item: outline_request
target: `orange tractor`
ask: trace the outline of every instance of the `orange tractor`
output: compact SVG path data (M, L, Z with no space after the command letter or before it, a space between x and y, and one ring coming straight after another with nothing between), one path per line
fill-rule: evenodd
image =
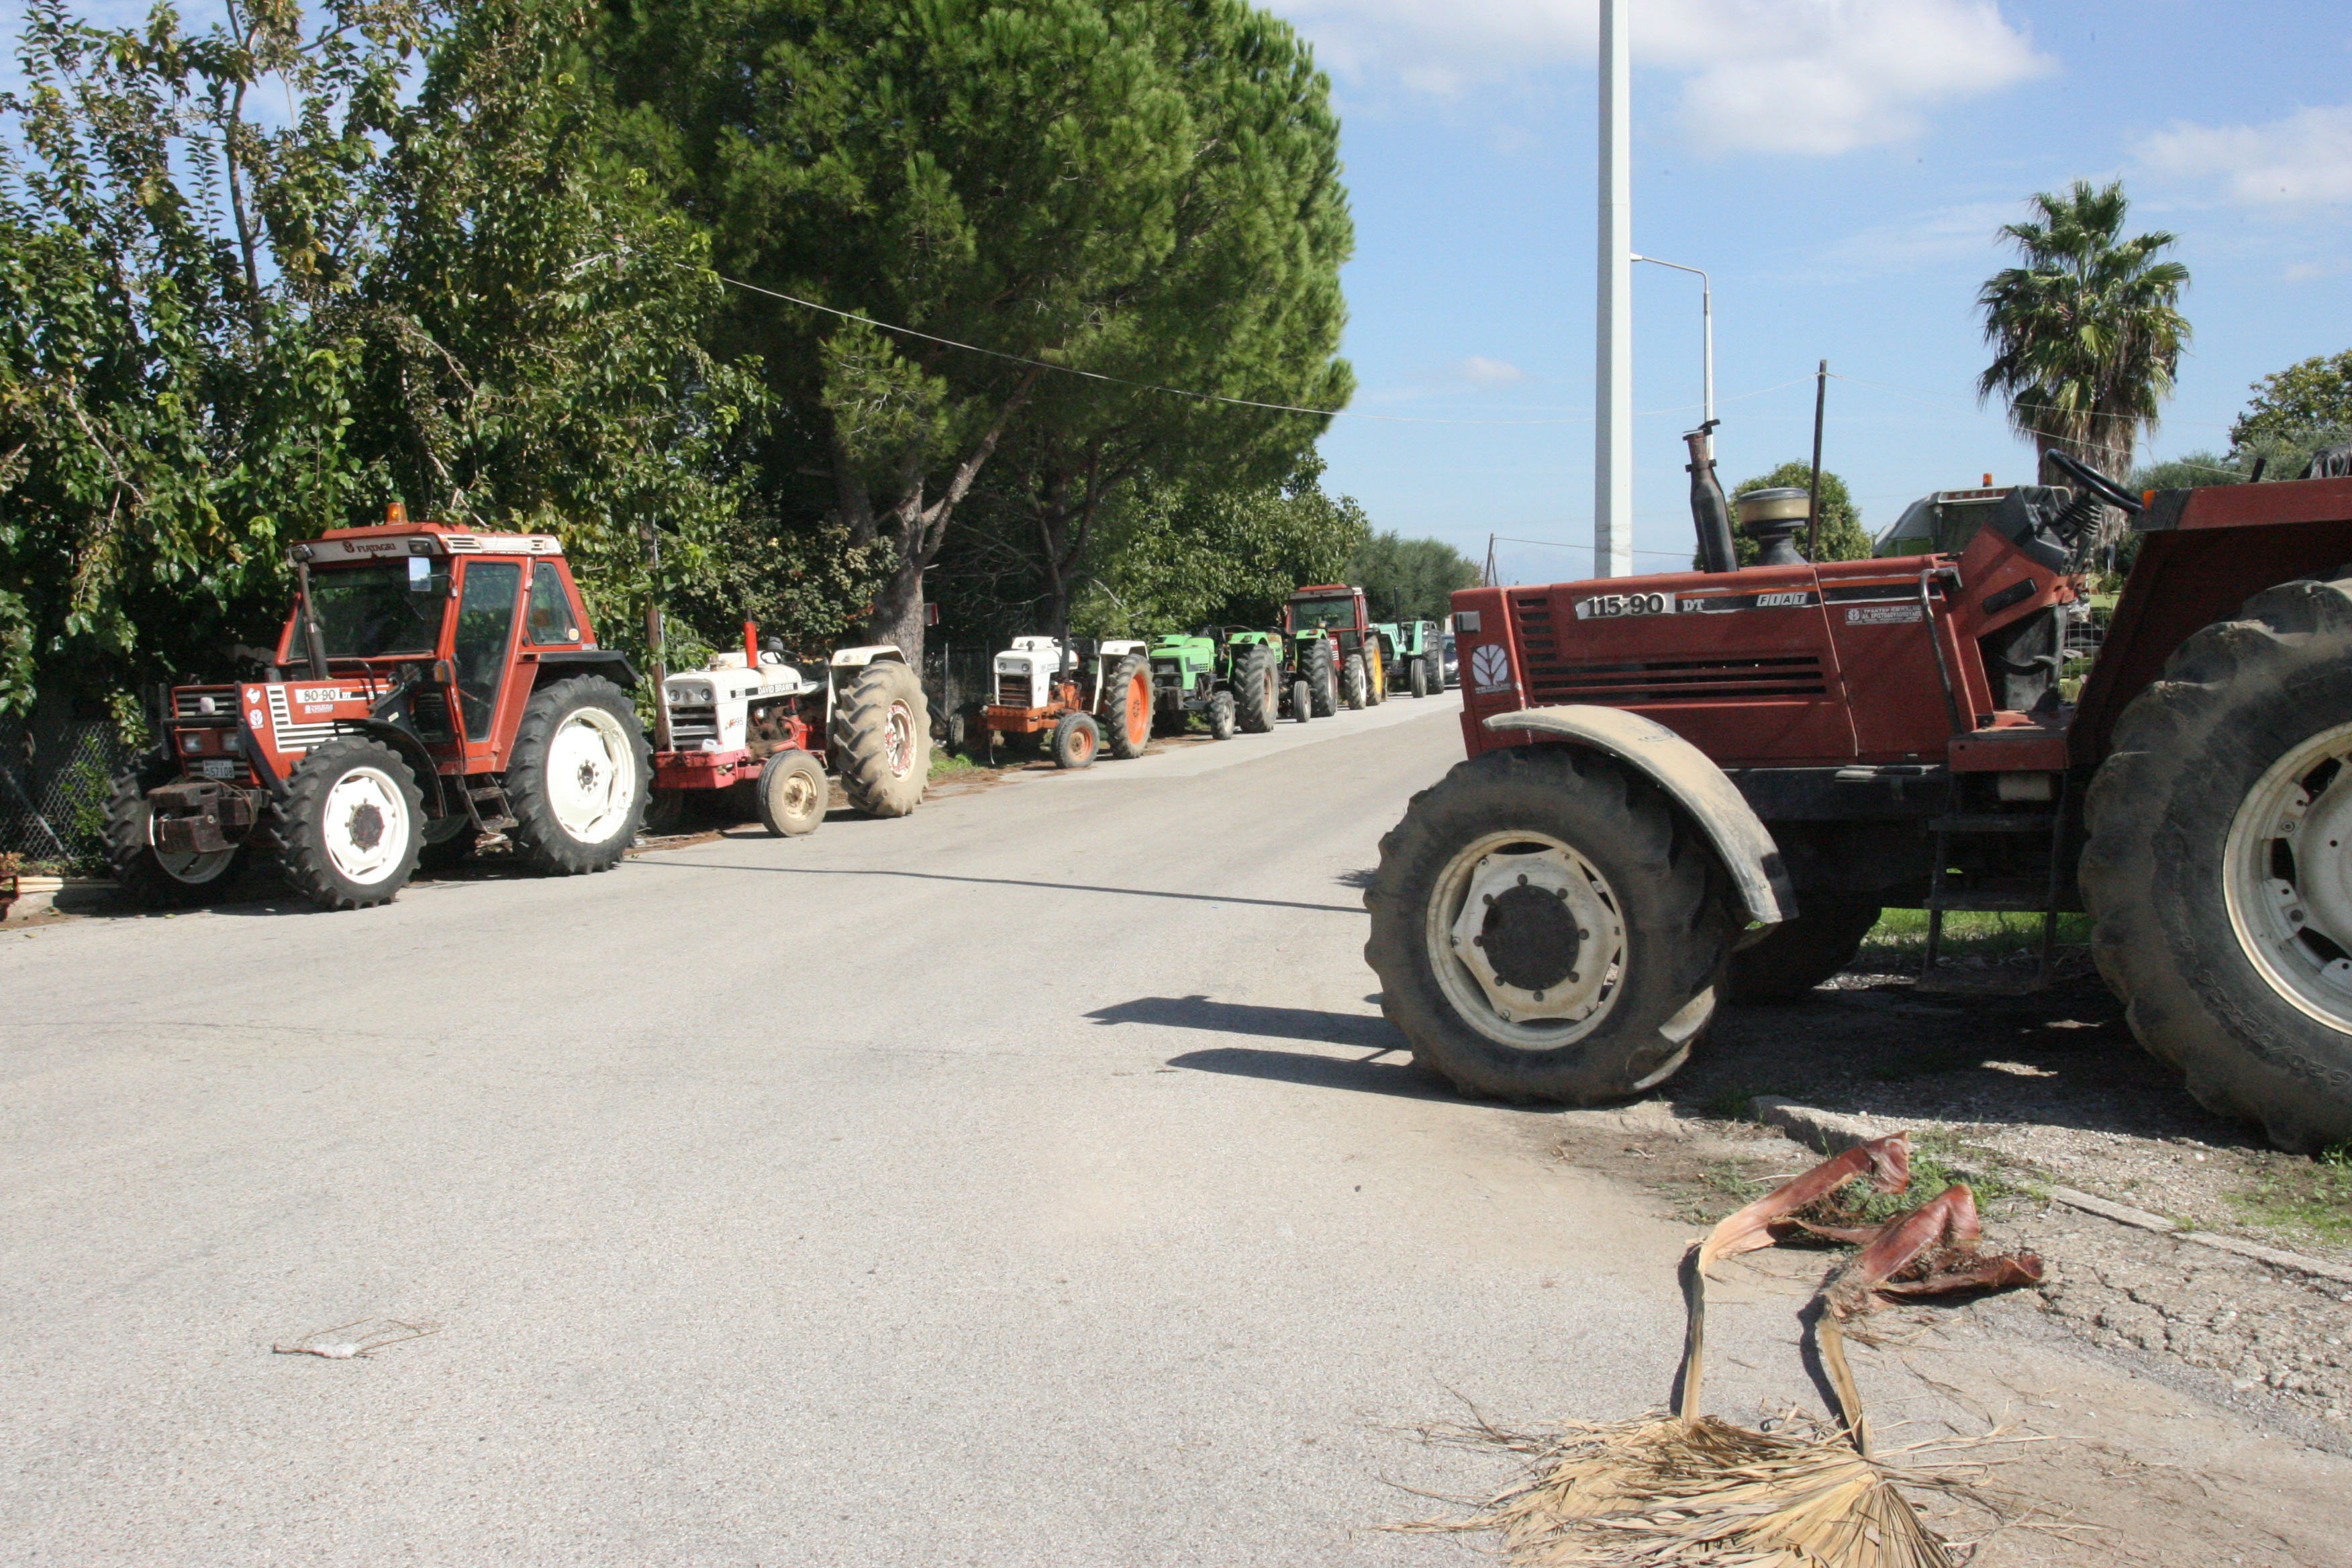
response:
M1704 570L1454 594L1467 760L1419 796L1381 846L1366 956L1383 982L1383 1006L1423 1061L1469 1091L1579 1103L1642 1091L1677 1069L1725 1001L1774 1002L1803 992L1846 964L1885 906L1928 910L1926 985L1965 985L1937 962L1941 922L1950 910L2023 910L2042 916L2044 978L2058 911L2088 910L2093 955L2139 1037L2210 1110L2262 1122L2281 1146L2305 1151L2352 1138L2352 479L2319 479L2134 495L2073 458L2053 454L2073 486L2008 490L1959 550L1815 564L1793 547L1807 505L1801 490L1742 497L1759 563L1736 566L1727 504L1695 442L1692 490ZM2142 537L2130 577L2085 679L2062 685L2084 554L2102 504L2130 513Z
M354 909L390 901L428 852L456 856L501 836L525 863L553 875L604 871L633 843L650 793L649 750L630 696L637 677L622 653L599 647L557 540L550 536L480 534L408 521L396 505L386 526L337 531L291 547L297 595L265 679L171 689L163 706L160 744L119 781L107 815L110 857L121 886L142 905L169 908L200 902L220 889L241 855L269 852L292 889L328 909Z

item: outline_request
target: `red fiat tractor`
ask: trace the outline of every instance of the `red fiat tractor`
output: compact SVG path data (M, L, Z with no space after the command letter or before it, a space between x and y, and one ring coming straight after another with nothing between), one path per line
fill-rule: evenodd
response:
M333 531L291 549L298 594L265 679L169 690L159 746L119 782L107 814L110 853L121 887L147 907L192 905L216 892L241 854L268 851L293 889L327 909L353 909L390 901L430 847L453 856L501 835L525 863L554 875L604 871L631 846L648 799L648 749L629 695L637 678L621 653L599 647L557 541L551 536L479 534L408 521L395 506L385 527Z
M1301 586L1290 595L1285 605L1285 631L1299 646L1301 668L1311 661L1305 656L1311 650L1320 661L1319 672L1312 678L1315 716L1329 717L1340 703L1354 710L1381 703L1388 692L1388 671L1394 662L1394 651L1369 618L1363 589L1343 584Z
M1969 910L2042 911L2045 973L2056 910L2088 910L2095 959L2145 1047L2182 1070L2191 1093L2215 1111L2262 1122L2281 1147L2308 1151L2352 1135L2352 479L2310 479L2132 495L2072 458L2054 458L2074 487L2010 489L1960 552L1812 564L1792 546L1803 494L1742 498L1761 562L1736 570L1726 502L1694 446L1693 490L1703 571L1454 594L1467 760L1419 796L1382 843L1366 956L1383 982L1383 1007L1424 1062L1472 1093L1578 1103L1639 1092L1676 1070L1725 1001L1773 1001L1805 991L1847 963L1884 905L1929 911L1928 984L1944 913ZM2074 700L2062 691L2064 630L2092 520L2104 503L2133 515L2140 549L2102 647Z

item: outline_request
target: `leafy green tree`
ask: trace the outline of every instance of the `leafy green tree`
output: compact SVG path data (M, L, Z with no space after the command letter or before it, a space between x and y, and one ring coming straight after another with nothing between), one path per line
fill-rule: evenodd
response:
M1451 612L1450 595L1455 590L1477 585L1482 569L1452 545L1435 539L1408 539L1394 531L1385 531L1371 534L1349 560L1340 580L1364 588L1372 618L1382 621L1444 620Z
M1822 522L1818 560L1828 561L1864 559L1871 555L1874 542L1863 525L1861 510L1852 501L1846 483L1831 469L1821 470L1820 505ZM1810 489L1812 470L1808 461L1790 461L1738 485L1727 491L1734 507L1733 537L1738 563L1742 566L1756 564L1761 551L1753 537L1737 522L1737 498L1753 490L1776 488ZM1809 533L1802 531L1794 537L1801 551L1806 550Z
M2254 398L2231 428L2232 447L2244 447L2268 441L2292 441L2352 428L2352 349L2336 354L2314 356L2253 383Z
M2180 262L2159 259L2177 237L2160 230L2126 237L2123 231L2129 206L2120 180L2098 188L2078 179L2063 194L2039 193L2029 199L2035 220L2002 226L2001 236L2018 245L2024 265L2003 269L1984 284L1978 298L1995 357L1979 380L1979 395L2006 397L2011 425L2043 454L2063 449L2111 476L2128 473L2139 434L2154 427L2190 330L2178 302L2190 278Z
M162 6L142 29L105 30L72 18L57 0L33 0L18 46L25 87L0 102L10 127L0 144L0 712L92 707L129 691L139 679L184 673L266 626L279 593L282 542L382 496L385 486L346 445L360 346L348 302L381 216L368 187L408 55L425 24L405 0L335 0L316 9L233 0L219 26L191 35ZM246 111L255 94L290 110L276 130L258 128Z
M1321 487L1322 461L1309 454L1283 483L1250 488L1165 482L1149 475L1106 507L1097 547L1099 568L1081 581L1071 609L1074 628L1089 636L1138 636L1211 625L1269 626L1294 586L1337 580L1370 534L1364 513L1353 498L1330 496Z
M607 61L641 135L713 237L721 270L821 309L739 291L729 342L758 355L786 418L771 460L778 508L831 512L857 543L887 542L896 561L874 604L871 634L915 648L921 639L924 571L938 558L954 516L1003 443L1022 442L1021 484L1035 516L1049 599L1064 593L1108 499L1150 464L1223 458L1246 472L1304 447L1321 426L1314 416L1202 404L1066 374L1071 370L1271 404L1331 407L1350 391L1347 367L1333 359L1344 314L1336 275L1351 242L1326 83L1288 26L1235 0L617 0ZM833 311L914 330L893 333Z

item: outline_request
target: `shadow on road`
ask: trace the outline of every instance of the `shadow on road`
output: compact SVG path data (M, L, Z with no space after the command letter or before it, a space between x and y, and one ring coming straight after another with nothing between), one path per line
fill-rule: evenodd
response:
M1365 913L1360 907L1252 898L1229 895L1055 882L1030 879L959 876L893 868L813 868L777 866L749 866L701 861L679 861L639 856L635 862L672 868L706 869L808 876L889 878L971 885L1085 892L1224 904L1289 909L1360 915Z
M1353 1058L1244 1047L1221 1047L1186 1053L1169 1058L1168 1066L1312 1086L1429 1099L1450 1098L1443 1085L1412 1067L1400 1035L1382 1018L1308 1009L1220 1002L1198 994L1180 997L1145 997L1096 1010L1085 1016L1103 1025L1141 1024L1360 1048L1370 1054Z

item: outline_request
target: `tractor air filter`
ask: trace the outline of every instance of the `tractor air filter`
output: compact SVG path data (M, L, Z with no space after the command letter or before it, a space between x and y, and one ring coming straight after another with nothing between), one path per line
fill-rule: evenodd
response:
M1746 492L1738 498L1735 508L1739 523L1759 546L1759 565L1800 565L1803 559L1790 542L1790 536L1808 522L1810 513L1808 491L1793 488L1772 488Z

